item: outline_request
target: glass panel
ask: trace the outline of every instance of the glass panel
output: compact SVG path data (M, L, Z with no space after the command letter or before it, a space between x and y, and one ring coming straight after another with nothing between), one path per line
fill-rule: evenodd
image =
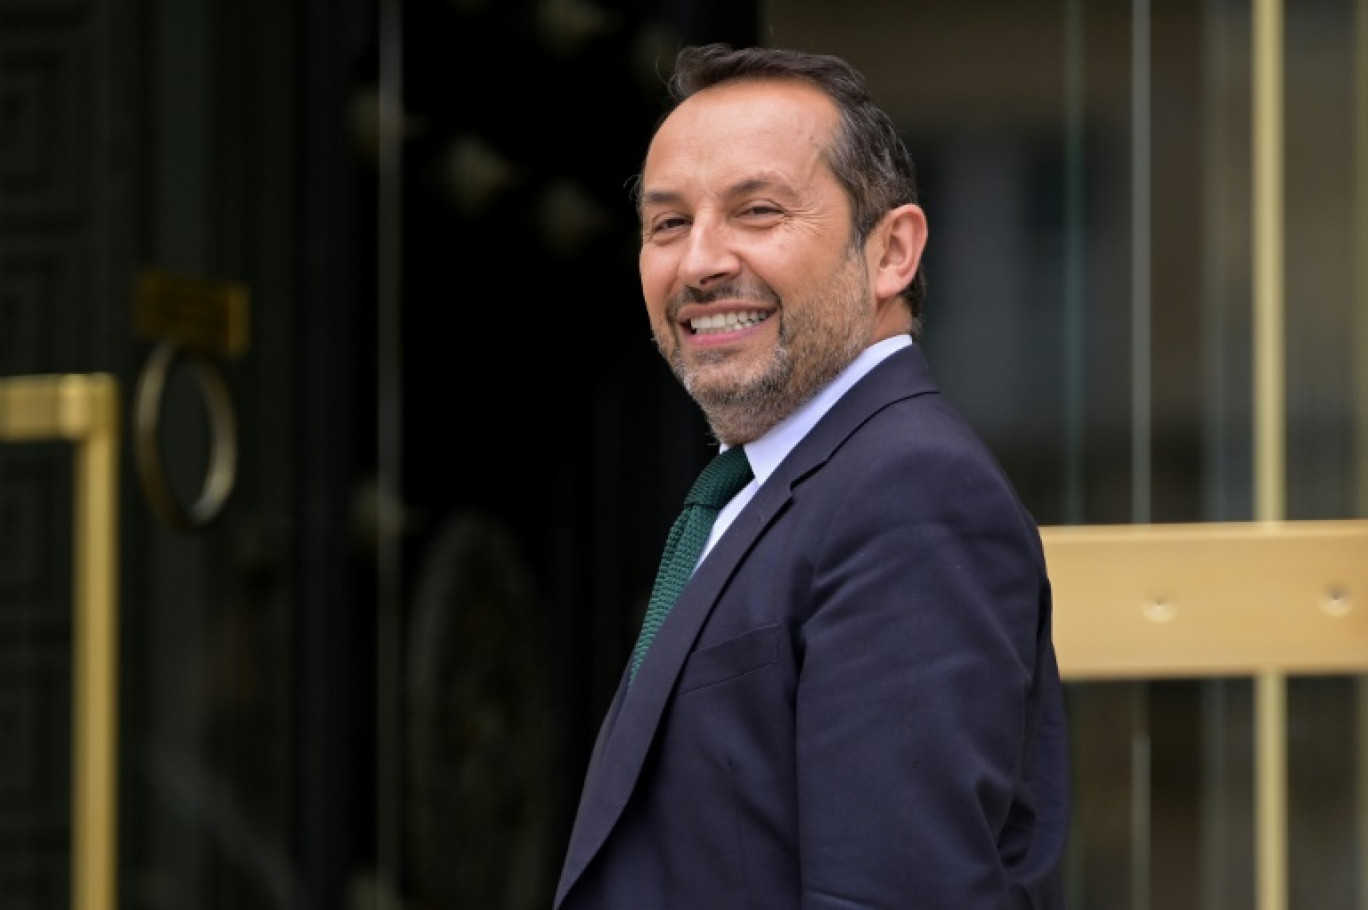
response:
M1355 515L1356 464L1366 453L1354 449L1355 416L1362 414L1363 403L1355 401L1364 350L1359 344L1366 306L1359 269L1365 252L1361 198L1352 191L1364 178L1364 147L1356 145L1356 129L1362 130L1365 100L1356 94L1356 61L1354 0L1302 0L1288 5L1286 31L1286 202L1287 512L1291 518L1340 518ZM1360 41L1356 52L1360 58L1368 51ZM1359 16L1368 12L1363 3L1357 3Z

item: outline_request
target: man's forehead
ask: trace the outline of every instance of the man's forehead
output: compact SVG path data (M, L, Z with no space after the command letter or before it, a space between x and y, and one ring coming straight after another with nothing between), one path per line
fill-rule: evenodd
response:
M835 125L838 115L835 103L816 86L805 80L793 78L740 80L723 83L703 89L681 102L663 121L652 143L667 131L701 126L706 128L709 122L725 118L735 127L769 130L805 131L816 127L823 138Z
M746 180L780 180L819 163L838 120L834 104L815 87L793 80L764 80L722 84L703 90L681 103L662 124L648 147L643 176L648 184L658 180L695 179L704 171L729 187Z

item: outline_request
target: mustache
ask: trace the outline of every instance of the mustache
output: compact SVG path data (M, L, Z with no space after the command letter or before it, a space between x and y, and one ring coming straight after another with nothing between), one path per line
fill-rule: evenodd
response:
M704 304L722 300L749 300L768 305L780 305L780 297L766 285L730 281L704 290L689 285L669 300L669 312L673 316L684 306L690 304Z

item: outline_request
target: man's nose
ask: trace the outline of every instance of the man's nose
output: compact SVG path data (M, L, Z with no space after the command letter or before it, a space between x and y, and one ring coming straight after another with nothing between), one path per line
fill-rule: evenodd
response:
M686 248L681 264L681 277L688 285L703 288L719 280L730 278L737 273L740 261L733 248L730 235L725 226L710 218L696 218L686 240Z

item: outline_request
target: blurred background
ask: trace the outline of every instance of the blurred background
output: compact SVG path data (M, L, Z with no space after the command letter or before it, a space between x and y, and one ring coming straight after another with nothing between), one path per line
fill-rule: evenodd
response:
M707 429L654 350L636 278L636 222L629 196L678 46L715 40L840 53L864 71L917 159L930 229L925 347L943 388L995 449L1041 525L1247 521L1256 518L1254 146L1256 0L845 0L0 0L0 405L0 561L0 908L158 910L529 910L548 906L592 740L632 644L667 526L707 451ZM1285 487L1281 518L1357 519L1368 510L1368 1L1292 0L1276 8L1285 304ZM1256 904L1254 688L1249 678L1070 681L1077 815L1067 877L1073 910L1243 910ZM1287 680L1288 907L1368 909L1368 690L1357 676L1321 674ZM113 515L101 543L111 549L112 665L103 684L80 682L81 496L71 439L17 431L22 382L59 373L113 379ZM111 841L83 845L80 695L96 691L115 704ZM114 856L104 893L80 897L83 849Z

